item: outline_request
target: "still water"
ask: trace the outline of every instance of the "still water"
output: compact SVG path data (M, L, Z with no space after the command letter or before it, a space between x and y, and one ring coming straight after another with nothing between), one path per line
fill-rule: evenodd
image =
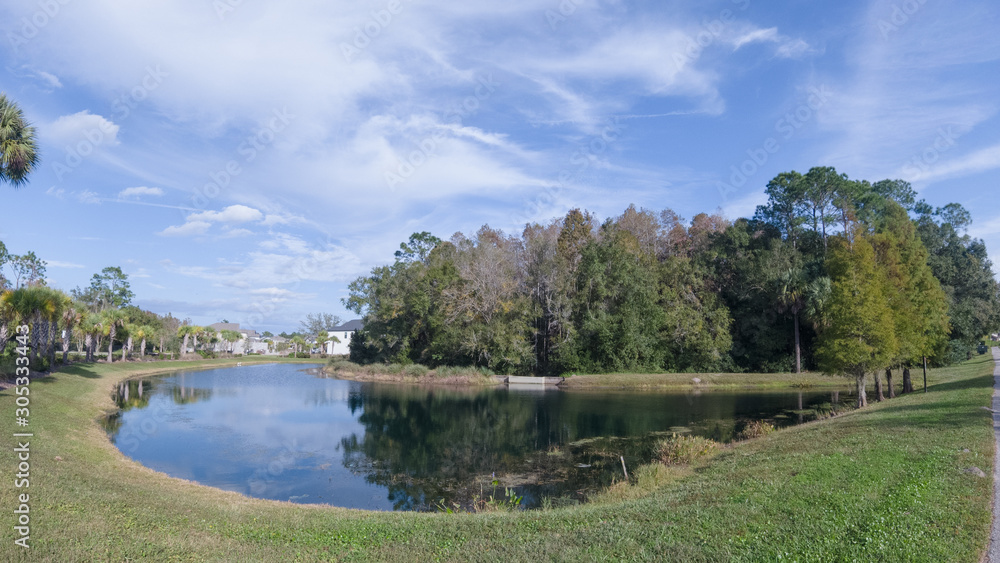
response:
M642 392L440 388L355 382L317 377L303 365L273 364L179 373L123 383L115 395L121 410L105 421L110 438L123 453L148 467L181 478L259 498L377 510L432 510L457 503L467 508L476 498L502 497L507 486L523 498L522 507L568 504L584 501L587 495L623 477L620 456L630 469L652 460L655 442L674 432L695 434L729 442L748 420L768 419L780 427L808 420L840 401L849 402L848 392Z

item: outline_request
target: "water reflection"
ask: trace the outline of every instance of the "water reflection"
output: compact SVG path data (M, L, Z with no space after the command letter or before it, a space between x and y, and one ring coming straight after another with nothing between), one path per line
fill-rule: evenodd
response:
M141 463L169 474L257 497L381 510L429 510L439 503L469 506L475 498L490 495L493 476L525 497L524 506L538 506L546 496L561 503L577 502L622 476L619 456L624 456L631 468L651 460L655 443L670 432L689 432L722 441L731 441L749 420L767 419L780 426L801 422L833 408L846 393L790 393L704 392L700 394L432 388L352 382L313 377L294 365L271 365L182 373L123 383L115 394L121 410L107 420L108 432L121 450Z

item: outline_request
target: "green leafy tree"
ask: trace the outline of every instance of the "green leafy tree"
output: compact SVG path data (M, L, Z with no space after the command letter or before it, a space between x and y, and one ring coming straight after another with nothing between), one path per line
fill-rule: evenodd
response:
M129 306L134 295L130 288L128 277L119 266L109 267L104 268L100 273L93 275L90 286L84 290L77 288L72 292L74 298L87 304L93 311L97 312L112 308L123 308Z
M0 183L8 183L16 189L27 182L29 176L37 167L39 159L39 151L37 145L35 128L28 123L21 108L4 94L0 92Z
M856 382L859 408L867 405L865 381L867 375L881 370L890 365L898 350L898 344L894 331L894 322L887 291L887 281L884 272L879 270L873 247L857 227L845 237L835 237L826 265L832 281L831 295L826 308L826 328L820 333L816 352L820 367L827 373L853 377Z
M984 242L961 233L967 229L971 222L970 214L958 204L950 204L934 210L924 202L919 202L915 208L919 216L916 221L918 234L928 253L928 262L935 278L939 281L948 299L948 315L951 329L948 354L933 354L939 363L949 363L968 359L979 338L1000 326L1000 289L992 271L992 265Z

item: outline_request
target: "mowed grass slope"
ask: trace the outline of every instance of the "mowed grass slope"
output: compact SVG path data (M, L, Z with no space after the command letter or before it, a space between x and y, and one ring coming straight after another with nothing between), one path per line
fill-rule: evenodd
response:
M113 406L110 395L115 382L149 365L79 366L31 384L31 550L13 545L13 511L18 490L13 487L14 396L11 389L0 393L0 425L6 438L0 508L7 516L0 561L156 560L160 561L467 560L502 561L573 560L748 561L802 560L978 561L988 542L992 481L962 471L974 465L992 476L993 442L991 414L982 408L990 404L993 363L986 355L959 367L932 371L930 393L916 393L835 418L784 430L731 448L635 500L518 513L458 514L377 513L258 500L166 477L128 460L111 445L95 419ZM198 362L213 367L227 362Z

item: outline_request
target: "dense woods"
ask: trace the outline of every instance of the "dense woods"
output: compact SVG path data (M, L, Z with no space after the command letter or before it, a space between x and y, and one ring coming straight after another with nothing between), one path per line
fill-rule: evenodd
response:
M630 206L619 216L601 221L577 208L545 225L529 224L516 236L485 226L471 236L458 233L444 241L427 232L416 233L396 251L395 261L353 281L345 305L365 318L365 327L350 344L352 361L484 366L499 372L543 375L588 372L729 371L795 371L812 368L857 377L887 370L906 370L927 360L942 365L966 358L983 335L1000 327L1000 296L984 243L965 234L971 217L958 203L935 208L920 200L906 181L854 181L828 167L780 174L767 184L768 201L751 217L729 221L719 215L699 214L688 222L669 209L657 212Z

